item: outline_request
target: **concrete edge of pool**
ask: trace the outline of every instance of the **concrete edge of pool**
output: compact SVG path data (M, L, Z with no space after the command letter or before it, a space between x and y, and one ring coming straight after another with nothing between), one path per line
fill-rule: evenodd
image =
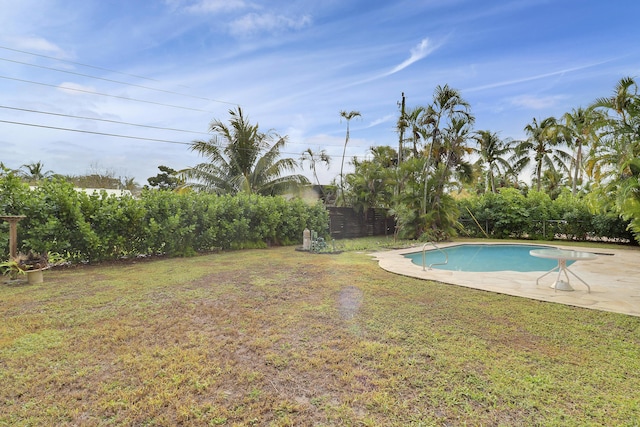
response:
M624 249L578 248L552 243L539 246L552 246L562 249L586 251L598 254L596 260L575 262L570 268L591 286L591 293L587 293L587 288L578 280L571 276L571 284L575 290L570 292L555 290L550 287L555 280L557 274L551 274L543 278L538 286L535 280L545 272L524 272L504 271L479 273L441 270L434 269L425 271L403 255L421 250L422 246L369 254L375 258L382 269L396 274L504 294L592 309L620 313L640 317L640 250L635 248ZM439 248L465 244L465 241L439 244ZM483 244L510 244L507 242L488 242Z

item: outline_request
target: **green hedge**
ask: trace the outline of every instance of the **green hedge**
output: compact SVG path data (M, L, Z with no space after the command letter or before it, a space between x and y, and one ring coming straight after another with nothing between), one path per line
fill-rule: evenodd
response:
M553 201L546 193L531 190L525 195L513 188L503 188L497 194L489 193L463 199L458 202L461 214L459 219L463 227L462 235L482 237L486 234L492 238L522 238L550 240L560 237L571 240L587 240L587 239L636 242L628 227L629 223L612 212L592 212L588 198L575 196L565 192Z
M87 262L110 260L141 255L164 254L175 256L184 256L203 251L295 244L301 242L304 228L323 230L328 229L328 213L320 203L311 206L299 199L288 200L282 197L267 197L255 195L220 196L190 192L182 194L169 191L145 190L139 198L108 196L104 193L91 195L76 191L71 184L61 180L46 181L33 191L12 174L0 176L0 215L27 215L19 224L18 241L19 251L50 251L62 253L72 261ZM0 225L0 254L4 260L8 257L8 224L3 221Z

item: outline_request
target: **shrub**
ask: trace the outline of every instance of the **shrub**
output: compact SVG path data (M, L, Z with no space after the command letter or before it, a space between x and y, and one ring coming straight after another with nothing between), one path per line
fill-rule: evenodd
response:
M20 251L59 252L71 261L92 262L154 254L165 254L173 256L186 256L215 249L232 249L296 243L301 241L304 227L321 231L328 230L328 213L321 203L311 206L301 200L243 194L222 196L189 192L181 194L169 191L145 190L139 198L109 196L105 193L89 195L76 191L70 183L56 179L42 183L41 187L31 190L12 174L0 176L0 214L27 215L19 225L18 244ZM0 243L4 243L2 251L3 259L8 257L8 225L4 222L0 227Z
M467 235L479 237L484 235L475 222L476 219L481 227L490 237L501 238L515 237L519 238L544 239L564 238L573 240L602 239L617 241L633 241L633 236L627 227L630 222L611 212L593 212L586 198L573 195L567 191L562 192L554 201L545 193L532 190L525 196L514 189L506 188L500 190L498 194L491 193L476 195L460 200L459 204L461 213L460 220Z

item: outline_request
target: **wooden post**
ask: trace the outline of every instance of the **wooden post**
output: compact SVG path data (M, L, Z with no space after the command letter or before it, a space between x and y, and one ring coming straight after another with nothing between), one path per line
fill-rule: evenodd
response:
M10 258L17 258L17 223L26 216L22 215L18 215L16 216L0 216L0 219L4 220L9 222L9 246Z

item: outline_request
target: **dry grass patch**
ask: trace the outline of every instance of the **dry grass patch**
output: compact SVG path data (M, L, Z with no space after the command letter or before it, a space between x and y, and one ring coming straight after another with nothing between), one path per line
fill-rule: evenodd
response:
M262 425L275 426L298 425L639 425L640 411L636 390L640 389L640 318L568 307L402 277L380 270L366 254L315 255L296 252L290 247L137 263L47 271L44 285L1 286L0 365L0 425Z

